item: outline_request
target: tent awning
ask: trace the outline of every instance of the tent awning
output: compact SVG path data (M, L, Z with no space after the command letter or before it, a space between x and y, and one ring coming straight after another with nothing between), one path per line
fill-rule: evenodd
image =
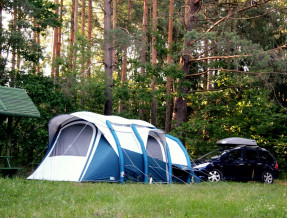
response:
M24 89L15 88L0 86L0 115L11 116L32 117L36 118L40 118L40 114L38 110Z

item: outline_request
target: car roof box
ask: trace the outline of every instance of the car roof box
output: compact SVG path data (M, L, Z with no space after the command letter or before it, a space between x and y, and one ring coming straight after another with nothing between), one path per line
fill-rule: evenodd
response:
M256 146L257 145L256 140L243 138L237 137L230 137L232 138L227 138L217 141L217 143L216 144L220 146L226 146L235 145L239 145Z

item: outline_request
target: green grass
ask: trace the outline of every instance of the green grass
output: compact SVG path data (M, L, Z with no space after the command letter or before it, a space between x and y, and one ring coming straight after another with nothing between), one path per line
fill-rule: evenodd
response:
M126 184L90 183L57 182L28 180L16 178L14 179L0 179L0 217L92 217L96 216L109 217L217 217L287 217L287 186L281 183L277 183L270 185L252 182L248 183L225 182L215 183L205 183L185 185L175 184Z

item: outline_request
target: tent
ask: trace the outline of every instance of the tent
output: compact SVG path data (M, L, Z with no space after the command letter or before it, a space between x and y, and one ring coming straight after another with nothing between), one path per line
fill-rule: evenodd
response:
M189 183L193 172L191 166L189 157L185 148L177 138L166 134L145 121L128 119L116 116L106 116L88 112L75 112L77 113L59 115L53 118L49 122L49 143L46 155L34 173L27 178L30 179L64 181L76 181L80 182L91 181L101 181L118 182L122 183L126 181L150 182L151 178L153 182L171 183L172 181Z

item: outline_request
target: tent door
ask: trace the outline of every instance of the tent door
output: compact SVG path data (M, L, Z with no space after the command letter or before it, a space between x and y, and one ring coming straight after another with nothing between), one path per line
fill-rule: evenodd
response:
M148 164L149 172L149 176L153 178L153 181L158 182L168 182L168 174L167 161L165 149L163 145L160 140L149 134L148 138L146 152L147 150Z

